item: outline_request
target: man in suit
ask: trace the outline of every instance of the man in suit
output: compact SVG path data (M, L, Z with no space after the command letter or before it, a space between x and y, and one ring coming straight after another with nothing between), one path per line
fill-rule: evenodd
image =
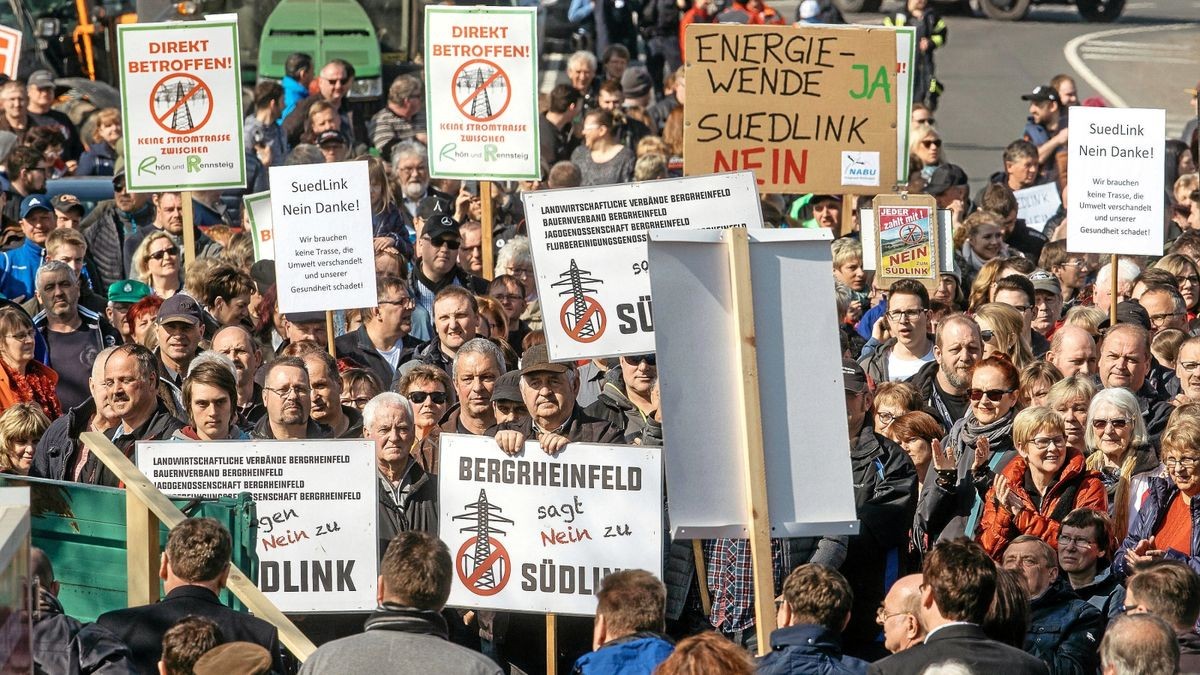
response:
M141 673L156 673L164 634L179 620L190 615L202 616L216 622L226 640L252 642L265 648L272 654L275 672L285 672L276 628L267 622L223 606L217 594L224 588L230 571L231 535L220 523L210 518L192 518L184 521L171 530L161 564L160 573L167 595L157 604L112 611L99 617L98 623L117 635L132 650L135 664Z
M918 675L930 666L955 660L976 673L1004 672L1008 675L1048 675L1046 664L1020 650L990 639L980 627L994 596L996 584L996 566L978 544L962 538L940 542L925 559L922 571L925 583L921 587L921 600L918 612L921 623L929 631L924 643L894 654L871 665L868 672L872 675Z

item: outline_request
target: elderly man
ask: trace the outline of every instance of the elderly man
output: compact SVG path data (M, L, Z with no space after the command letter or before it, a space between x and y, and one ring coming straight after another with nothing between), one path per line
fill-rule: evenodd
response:
M368 125L371 136L371 145L378 150L385 160L390 160L393 147L398 143L413 139L424 140L425 130L416 126L413 122L423 106L423 86L420 79L412 75L400 75L394 79L389 88L385 107L373 116Z
M458 223L449 215L438 215L426 222L417 241L417 260L413 270L410 290L416 303L432 315L434 311L434 300L444 288L455 286L464 288L476 295L486 295L488 286L487 282L469 273L458 264L458 249L463 245Z
M1117 303L1131 298L1134 282L1142 270L1137 263L1125 257L1118 259L1117 277L1118 281L1118 294ZM1095 306L1108 314L1110 310L1111 300L1111 292L1112 266L1110 262L1099 268L1093 286L1094 290L1093 301Z
M1122 323L1110 329L1100 344L1099 351L1098 371L1101 382L1105 388L1122 387L1132 391L1137 398L1145 420L1148 433L1155 439L1165 426L1172 407L1162 400L1163 395L1154 389L1148 378L1151 368L1150 336L1147 330L1137 325Z
M76 229L64 227L60 225L46 237L44 263L52 261L60 261L68 265L80 279L79 288L80 293L79 304L97 314L104 314L108 305L105 297L93 291L90 272L85 269L87 257L87 244L83 235ZM36 296L24 302L23 307L30 316L35 316L43 307Z
M335 346L339 357L346 357L371 370L384 384L392 381L399 366L412 358L413 352L423 344L411 335L413 313L415 304L404 281L396 276L387 275L376 278L377 306L361 310L362 324L354 331L335 338Z
M458 349L466 342L476 338L480 319L477 300L474 294L459 286L446 286L437 295L437 299L432 303L434 324L436 332L433 340L415 353L414 359L439 367L448 374L451 374L453 361Z
M374 441L379 485L379 527L380 549L386 549L387 543L399 533L409 530L417 530L436 534L438 527L438 508L436 496L436 477L426 471L410 451L414 438L413 412L411 404L405 396L392 392L384 392L374 397L363 409L363 437Z
M464 343L458 350L455 356L451 373L458 403L448 411L441 426L442 431L463 434L484 435L496 422L492 404L492 394L498 380L507 371L503 356L495 344L484 338L475 338Z
M106 359L104 369L104 383L113 413L121 422L112 435L111 441L128 456L132 454L136 441L167 440L185 424L173 415L158 396L158 361L152 353L141 345L119 345ZM80 473L80 482L111 486L118 486L118 479L96 457L90 457Z
M88 385L91 397L78 406L67 410L62 416L52 422L37 444L30 472L32 476L60 480L79 481L90 454L78 439L81 433L91 430L107 433L120 424L120 419L112 412L107 390L104 385L104 368L109 356L116 348L112 346L99 352L90 370Z
M294 440L330 438L330 431L310 418L312 390L305 362L299 358L286 356L277 358L268 364L264 376L264 400L267 412L251 432L252 438Z
M31 194L23 198L20 207L20 225L25 238L24 242L17 248L0 254L0 292L7 298L17 302L33 297L35 288L35 275L45 256L44 246L50 233L57 227L56 219L48 197L41 194Z
M1064 302L1061 284L1056 276L1044 270L1035 270L1029 277L1034 289L1035 295L1033 313L1031 324L1032 330L1041 336L1049 338L1055 333L1060 324Z
M1101 666L1103 675L1123 675L1127 673L1161 673L1196 672L1191 668L1184 668L1185 663L1181 658L1179 647L1169 625L1157 616L1145 614L1129 614L1118 617L1109 627L1101 644Z
M876 613L876 623L881 626L884 637L884 647L891 653L896 653L923 643L927 634L919 619L922 579L921 574L912 574L899 578L891 587Z
M1166 329L1175 329L1188 332L1188 321L1186 304L1176 287L1159 284L1149 286L1136 301L1147 311L1151 324L1151 338Z
M352 88L355 75L354 68L350 63L342 59L333 59L323 66L319 74L318 83L319 90L317 94L308 96L297 103L292 111L283 119L281 126L287 137L289 147L295 147L301 143L301 137L304 132L309 108L318 101L324 101L330 104L341 118L341 130L349 136L353 145L354 136L353 127L346 99Z
M64 262L53 260L44 264L37 272L37 298L44 309L33 317L34 328L40 332L47 345L45 364L53 368L59 375L56 390L64 409L77 407L89 397L87 376L99 350L122 343L118 332L96 313L79 305L80 285L76 272Z
M235 402L239 426L249 429L254 427L267 412L263 402L263 392L261 386L254 381L254 377L262 363L262 354L260 348L250 332L244 327L235 325L223 328L214 335L211 345L211 349L230 358L233 362L237 380L237 398Z
M1060 370L1065 378L1076 374L1093 375L1097 372L1098 351L1095 339L1085 329L1072 325L1064 325L1054 332L1046 360Z
M950 429L954 423L965 416L968 406L968 397L971 370L982 354L982 341L979 326L971 318L957 313L939 321L935 338L934 351L935 362L924 365L912 379L911 383L921 392L924 401L945 429Z

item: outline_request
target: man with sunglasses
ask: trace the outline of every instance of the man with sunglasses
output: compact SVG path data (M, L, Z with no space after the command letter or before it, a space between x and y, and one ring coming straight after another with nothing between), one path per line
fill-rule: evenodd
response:
M647 423L647 418L658 408L651 401L651 394L658 375L655 354L619 357L619 368L610 368L605 375L601 391L596 401L585 408L585 412L594 417L607 420L623 431L627 443L641 437Z
M417 305L425 309L430 318L434 313L434 298L444 289L450 286L461 286L476 295L486 295L488 282L469 273L458 264L459 252L462 242L459 223L445 213L432 217L424 223L417 241L415 262L411 282L410 291ZM427 326L427 334L432 334L432 326Z
M318 79L318 93L308 96L297 103L293 109L283 120L281 126L287 137L289 147L295 147L300 144L309 108L318 101L327 101L342 119L340 127L350 138L349 146L355 145L355 132L346 102L346 98L353 87L355 72L353 65L341 58L331 60L322 67Z
M396 276L387 275L376 278L377 306L362 309L362 324L354 331L335 338L335 346L339 358L345 357L371 370L383 384L392 381L400 365L410 360L415 350L424 344L411 334L413 312L415 304L404 281Z

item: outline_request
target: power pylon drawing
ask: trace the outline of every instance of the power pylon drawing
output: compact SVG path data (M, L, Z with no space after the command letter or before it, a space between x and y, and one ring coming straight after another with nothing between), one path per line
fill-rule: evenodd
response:
M193 84L191 89L187 88L189 83L177 78L174 82L164 82L155 93L154 99L156 104L165 104L166 109L171 110L169 123L164 119L160 119L160 123L175 131L186 132L195 128L197 117L204 118L204 107L208 98L206 91L202 87L197 90L198 84ZM200 114L194 114L192 107L194 103L201 106Z
M476 68L473 86L473 90L483 90L471 101L471 117L478 118L491 116L492 112L489 95L486 87L484 87L484 76L482 68Z
M467 512L452 517L452 520L463 520L475 523L466 527L460 528L460 532L474 532L476 536L474 549L471 555L472 572L482 566L487 566L487 570L481 574L475 584L475 588L482 590L493 590L496 586L495 565L489 564L488 560L492 556L494 549L491 538L493 534L506 534L505 531L493 527L493 523L502 523L513 524L512 520L501 516L502 508L488 502L485 490L481 489L478 500L465 506ZM508 564L506 560L503 564Z
M568 270L560 275L560 281L552 283L552 287L566 286L566 290L560 291L560 296L572 295L573 304L571 315L573 331L578 338L594 337L601 328L600 317L594 312L588 317L589 300L584 293L596 293L595 288L585 288L584 284L604 283L599 279L592 278L589 271L579 269L574 259L572 259ZM578 325L580 320L588 315L586 325Z
M185 101L182 105L176 108L172 115L171 126L175 130L186 129L191 129L194 125L189 102ZM174 95L174 101L176 102L184 98L185 93L182 82L177 82Z

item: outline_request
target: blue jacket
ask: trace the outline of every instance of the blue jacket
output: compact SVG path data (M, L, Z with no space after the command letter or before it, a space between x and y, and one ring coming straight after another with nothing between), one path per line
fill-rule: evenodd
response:
M659 664L668 658L674 649L674 645L659 634L648 632L639 632L606 643L597 650L583 655L575 663L572 670L572 675L601 675L617 673L624 675L651 675Z
M1091 604L1080 599L1064 580L1060 579L1030 603L1030 624L1025 638L1024 651L1046 662L1052 675L1091 675L1099 670L1099 647L1107 618Z
M758 675L862 675L867 672L868 662L843 654L839 636L823 626L808 624L801 624L775 630L770 636L771 652L758 661L757 668Z
M0 254L0 291L7 299L23 301L33 297L36 283L36 274L44 256L44 248L26 237L25 242L19 247Z
M282 120L290 114L298 103L309 95L308 89L298 81L291 77L285 76L281 81L281 85L284 91L284 108L277 124L282 125Z
M1140 540L1150 538L1159 528L1165 519L1172 499L1179 494L1179 489L1170 479L1159 477L1152 477L1141 509L1115 556L1112 568L1113 575L1122 583L1132 572L1125 556L1126 551L1134 549ZM1193 500L1191 506L1192 532L1191 551L1181 552L1169 548L1164 555L1166 559L1184 562L1194 571L1200 574L1200 500Z

